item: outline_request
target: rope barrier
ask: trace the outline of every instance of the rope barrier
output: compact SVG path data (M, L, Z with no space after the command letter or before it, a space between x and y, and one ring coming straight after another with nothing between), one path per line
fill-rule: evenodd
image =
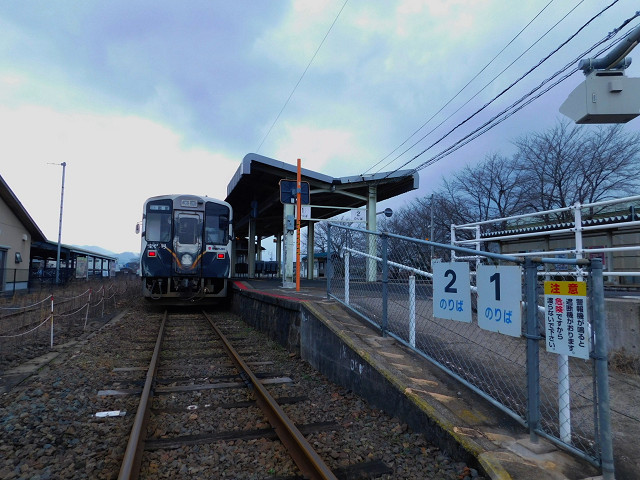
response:
M48 317L41 323L29 331L14 335L0 335L0 338L14 338L26 335L36 330L42 326L47 322L52 319L52 315Z
M79 308L75 311L71 312L60 313L56 313L58 318L63 317L67 317L75 314L84 309L88 304L85 303L84 305Z
M68 301L76 299L81 297L91 291L91 289L87 289L86 291L76 296L72 297L57 297L59 300Z
M104 300L104 298L101 298L96 304L92 305L90 305L90 308L94 308L100 305Z
M58 319L62 319L76 315L86 308L83 330L87 327L90 312L89 309L98 307L102 305L101 314L104 318L106 301L113 299L113 308L117 308L117 296L122 295L124 299L131 298L130 292L131 288L124 284L121 289L119 285L112 284L107 287L103 285L96 291L90 288L77 295L69 297L65 297L55 296L56 303L53 295L49 295L43 299L32 304L24 306L10 306L0 307L0 310L11 311L5 318L13 317L22 318L26 318L28 323L29 317L19 317L29 315L34 316L39 316L37 307L42 306L46 302L50 302L50 315L33 328L29 327L28 331L12 334L0 335L0 339L8 339L24 337L44 326L47 322L51 321L50 343L53 349L54 337L54 316ZM59 306L83 297L88 294L88 299L83 304L73 311L69 311L64 313L54 312L54 307L57 302ZM102 292L97 303L91 305L92 295ZM16 326L15 331L26 327ZM94 312L94 315L97 319L100 314ZM57 322L56 326L60 328L61 324ZM104 295L109 291L109 296Z
M0 310L15 310L26 309L34 307L43 303L50 300L51 296L50 295L48 296L42 300L33 304L25 306L13 307L0 307Z

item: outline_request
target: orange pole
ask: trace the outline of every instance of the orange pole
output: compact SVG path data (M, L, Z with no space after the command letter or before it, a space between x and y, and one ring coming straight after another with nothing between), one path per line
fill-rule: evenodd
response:
M300 291L300 234L301 212L301 159L297 159L297 187L296 210L297 217L296 226L297 235L296 242L296 291Z

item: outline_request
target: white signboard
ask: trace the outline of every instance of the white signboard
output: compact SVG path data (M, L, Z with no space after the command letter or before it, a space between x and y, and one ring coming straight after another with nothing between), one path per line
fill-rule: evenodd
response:
M478 303L477 301L478 323L479 327L483 329L516 337L521 336L521 270L519 266L501 266L479 265L477 271Z
M87 278L88 276L88 270L87 257L80 257L80 256L76 258L76 278Z
M588 310L587 309L586 282L576 281L544 281L545 294L546 336L547 351L551 352L585 359L589 358Z
M358 209L352 209L351 211L350 209L351 220L354 222L365 222L366 220L366 210Z
M305 205L301 205L301 220L307 220L311 219L311 206ZM294 208L294 218L297 219L297 208Z
M460 321L465 322L471 322L470 276L468 263L464 262L451 262L447 263L433 263L433 313L435 317Z

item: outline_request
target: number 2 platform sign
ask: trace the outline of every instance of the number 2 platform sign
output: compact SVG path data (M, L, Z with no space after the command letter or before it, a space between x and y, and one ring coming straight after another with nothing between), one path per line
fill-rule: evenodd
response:
M469 265L465 262L442 262L433 264L433 315L438 318L455 320L470 323L472 318L471 310L470 281Z
M589 358L589 346L588 321L586 295L586 282L578 281L544 281L545 301L546 329L546 347L549 352L587 359Z

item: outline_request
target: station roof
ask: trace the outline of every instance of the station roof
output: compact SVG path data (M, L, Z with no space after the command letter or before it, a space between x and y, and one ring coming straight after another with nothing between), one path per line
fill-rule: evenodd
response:
M33 242L31 246L31 259L57 259L57 242L45 240L43 241ZM113 261L117 261L116 257L103 254L69 245L61 244L61 259L65 260L72 257L87 256Z
M280 200L280 179L297 180L297 166L289 164L253 153L248 153L243 159L238 169L228 185L226 201L233 207L235 232L239 236L247 236L252 202L257 202L256 234L265 237L282 234L283 205ZM377 202L382 201L418 188L418 174L412 170L379 173L371 175L357 175L336 178L306 169L301 168L301 180L310 184L311 219L329 219L346 211L337 207L360 208L366 205L370 185L377 186ZM330 206L337 208L313 208L313 205Z

